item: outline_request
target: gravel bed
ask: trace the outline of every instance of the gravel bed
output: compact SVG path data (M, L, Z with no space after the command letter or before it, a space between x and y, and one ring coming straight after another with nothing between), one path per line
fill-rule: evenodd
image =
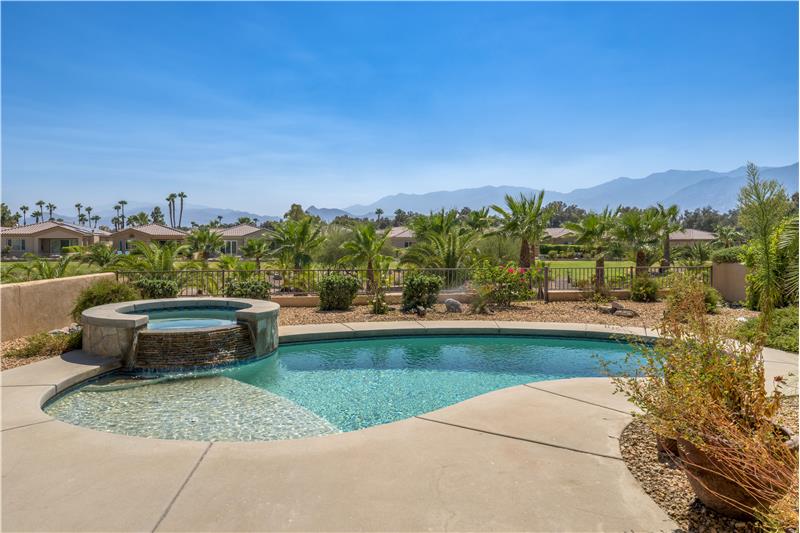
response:
M655 436L642 417L636 417L624 430L620 439L621 452L626 465L648 495L680 526L683 531L704 533L743 532L752 532L763 531L753 522L741 521L724 517L707 508L696 499L683 471L673 463L671 459L657 451ZM783 399L779 421L798 432L798 397L794 396Z
M0 358L0 370L6 370L47 359L52 357L48 355L39 357L22 358L14 357L6 357L4 354L9 350L23 347L27 342L27 338L20 338L0 343L0 354L3 354Z

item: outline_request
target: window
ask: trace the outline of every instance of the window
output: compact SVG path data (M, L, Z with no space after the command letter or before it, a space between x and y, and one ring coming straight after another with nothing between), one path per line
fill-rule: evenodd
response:
M405 241L404 244L404 248L409 248L412 244L411 242L407 241Z
M7 244L11 251L26 251L26 243L25 239L8 239Z
M224 242L224 253L228 255L235 255L237 252L237 241L227 240L225 241Z

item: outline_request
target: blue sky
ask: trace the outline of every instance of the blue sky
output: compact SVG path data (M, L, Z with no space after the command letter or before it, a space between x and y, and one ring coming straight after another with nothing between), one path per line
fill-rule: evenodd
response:
M639 177L668 168L730 170L749 160L772 167L798 160L798 3L429 3L425 4L369 3L2 3L2 97L3 199L13 207L41 199L66 207L78 201L103 208L124 197L132 203L162 200L170 191L187 191L190 203L242 209L262 214L281 214L293 200L330 208L370 202L386 194L506 184L566 191L621 176Z

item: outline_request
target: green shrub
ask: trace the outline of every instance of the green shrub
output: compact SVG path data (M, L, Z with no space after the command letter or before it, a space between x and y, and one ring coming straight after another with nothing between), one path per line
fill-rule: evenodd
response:
M547 252L547 255L548 259L552 260L556 260L559 256L559 252L556 250L551 250Z
M743 247L739 246L723 248L714 251L711 255L711 259L713 263L741 263L744 259L744 252Z
M24 358L41 357L49 357L56 356L69 351L81 348L82 340L82 331L77 331L66 334L60 334L52 335L48 333L40 333L27 338L25 343L21 346L7 350L3 354L4 357Z
M319 282L320 309L324 311L331 310L348 310L351 306L360 287L360 283L355 277L338 274L330 274L323 277Z
M514 302L528 299L531 294L530 271L513 265L501 266L491 266L487 261L472 269L471 278L477 290L481 309L490 304L501 307L508 307Z
M147 278L142 278L133 282L133 284L141 293L144 298L154 299L165 298L176 298L180 290L179 284L175 280L169 279Z
M637 276L632 280L631 291L631 300L638 302L655 302L658 298L658 285L654 280L647 276Z
M715 289L707 284L700 278L691 274L682 273L670 275L669 284L670 291L667 297L667 311L677 314L683 303L682 301L688 295L703 294L706 312L710 314L715 312L722 300L720 293Z
M771 324L767 332L766 346L790 352L798 352L798 308L794 306L778 309L773 314ZM759 330L760 322L760 317L751 319L739 326L738 333L741 339L749 341L754 340Z
M549 256L549 251L556 251L560 253L569 252L571 257L575 255L573 254L584 252L584 248L582 245L562 244L542 243L539 248L540 250L540 254Z
M271 284L264 280L252 279L233 279L226 281L223 292L225 297L246 298L268 300L270 299L270 294Z
M137 289L127 284L118 282L114 280L100 280L82 290L77 299L72 311L72 317L76 322L80 321L81 314L84 310L101 305L140 299L141 295Z
M412 310L418 307L429 308L433 306L436 302L437 297L443 285L443 281L441 277L434 275L426 274L419 272L412 272L405 277L402 298L402 310L407 311Z

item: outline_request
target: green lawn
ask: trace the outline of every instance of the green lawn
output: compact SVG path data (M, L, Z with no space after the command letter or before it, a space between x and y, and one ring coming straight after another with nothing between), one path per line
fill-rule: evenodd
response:
M555 268L595 268L595 260L558 260L556 261L545 261L545 263L548 267ZM634 263L630 261L605 261L605 268L620 267L630 267L634 265Z

